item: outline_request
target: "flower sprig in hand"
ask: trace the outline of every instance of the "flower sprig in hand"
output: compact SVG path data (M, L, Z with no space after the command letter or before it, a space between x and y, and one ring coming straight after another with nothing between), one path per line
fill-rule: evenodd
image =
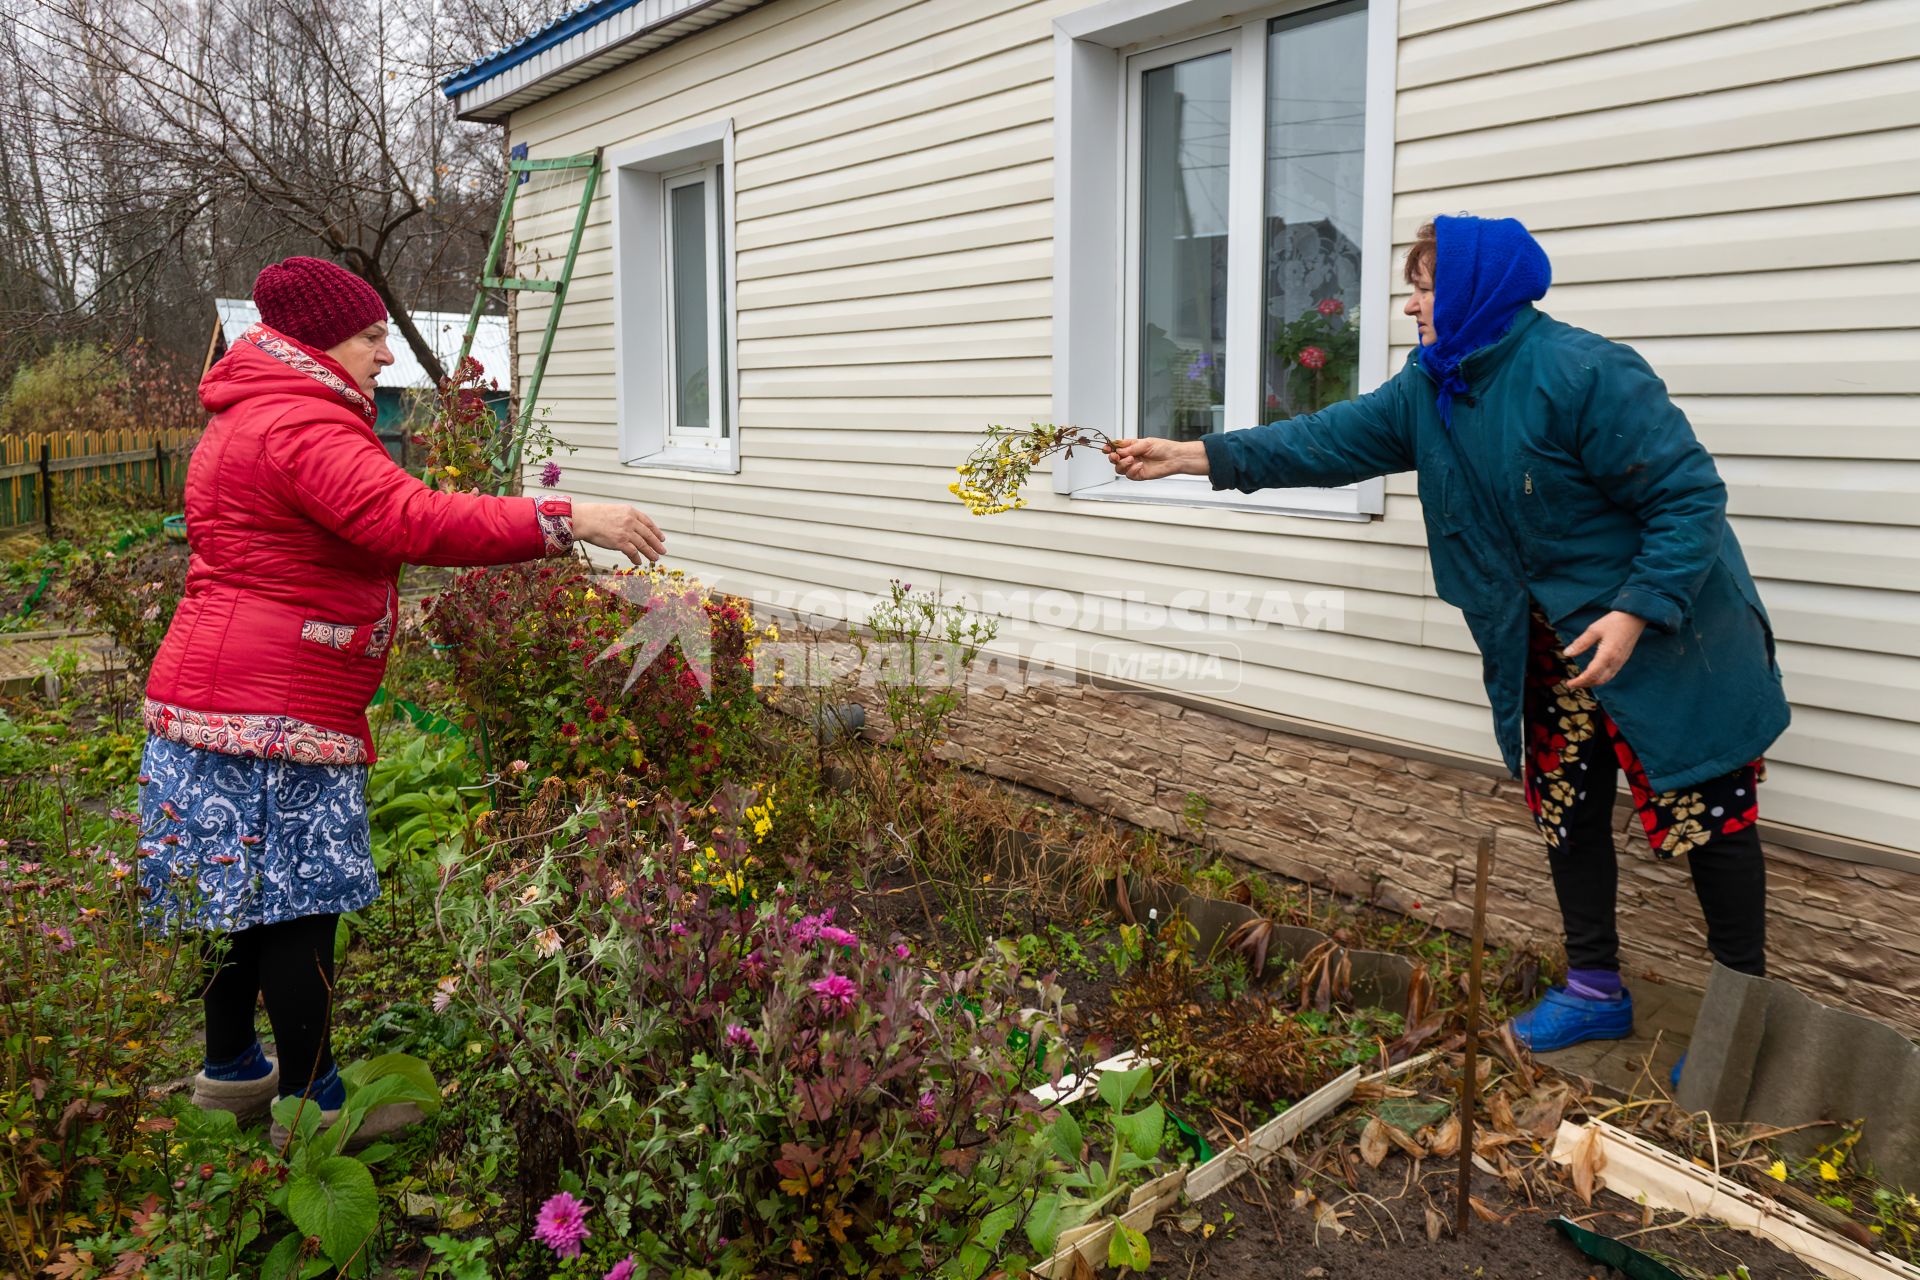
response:
M1069 458L1075 447L1104 447L1112 442L1098 430L1034 423L1024 430L990 425L985 439L956 470L961 478L948 487L975 516L997 514L1027 505L1019 493L1035 466L1047 455L1058 452Z

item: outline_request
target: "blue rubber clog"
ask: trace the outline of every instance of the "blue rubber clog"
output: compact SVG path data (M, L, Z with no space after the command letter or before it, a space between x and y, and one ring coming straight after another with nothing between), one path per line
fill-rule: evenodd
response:
M1555 987L1532 1009L1515 1017L1511 1023L1517 1042L1534 1052L1549 1052L1592 1040L1628 1038L1633 1032L1633 1009L1630 994L1624 991L1617 999L1603 1000L1576 995L1561 987Z
M1670 1086L1674 1091L1678 1090L1687 1055L1683 1052L1671 1070L1669 1077Z

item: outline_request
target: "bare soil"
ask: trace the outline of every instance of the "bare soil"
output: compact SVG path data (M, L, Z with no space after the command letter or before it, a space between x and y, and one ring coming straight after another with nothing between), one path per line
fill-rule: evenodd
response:
M1772 1245L1714 1222L1679 1222L1676 1215L1659 1215L1647 1232L1641 1207L1603 1190L1588 1208L1569 1189L1558 1202L1511 1195L1495 1178L1475 1177L1474 1192L1496 1221L1475 1217L1464 1237L1452 1233L1456 1181L1452 1169L1424 1168L1416 1181L1413 1163L1395 1156L1373 1170L1361 1165L1349 1188L1318 1180L1313 1195L1326 1206L1318 1213L1278 1166L1244 1176L1208 1200L1164 1221L1149 1235L1154 1261L1147 1276L1178 1280L1190 1277L1281 1278L1288 1280L1594 1280L1617 1274L1585 1256L1549 1222L1563 1214L1589 1230L1617 1238L1641 1231L1626 1241L1684 1276L1704 1280L1743 1275L1754 1280L1816 1280L1820 1273ZM1446 1224L1436 1240L1427 1233L1428 1206L1434 1207ZM1329 1214L1338 1220L1338 1233L1328 1225Z

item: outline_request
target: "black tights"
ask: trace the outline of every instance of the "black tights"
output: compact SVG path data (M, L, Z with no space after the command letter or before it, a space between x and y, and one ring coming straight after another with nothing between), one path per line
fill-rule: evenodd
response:
M253 927L219 937L210 944L208 960L209 975L203 994L206 1022L206 1059L213 1064L233 1060L256 1042L255 1011L257 998L264 997L281 1068L280 1092L288 1094L304 1090L312 1079L325 1075L333 1066L330 1038L331 995L337 914L321 914Z
M1566 935L1569 968L1619 970L1619 941L1616 925L1617 868L1612 820L1615 792L1612 772L1608 771L1598 785L1590 782L1583 798L1568 802L1564 815L1567 837L1549 851L1550 867ZM1754 977L1765 975L1765 871L1757 825L1749 825L1737 832L1718 834L1685 855L1706 923L1708 947L1716 962Z

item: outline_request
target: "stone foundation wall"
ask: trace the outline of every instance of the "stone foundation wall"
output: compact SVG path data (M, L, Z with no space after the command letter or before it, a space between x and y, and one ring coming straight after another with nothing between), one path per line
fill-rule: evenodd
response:
M1206 798L1204 842L1247 863L1465 932L1470 924L1477 838L1492 831L1496 841L1487 926L1495 942L1559 944L1559 923L1543 843L1532 826L1519 783L1473 771L1305 737L1144 695L1085 684L995 685L975 688L952 725L951 751L969 766L1159 831L1185 836L1189 792ZM1821 1000L1846 1005L1920 1035L1920 874L1843 861L1768 844L1770 972ZM1619 810L1619 921L1628 976L1703 987L1709 962L1700 912L1683 861L1655 861L1629 809Z

